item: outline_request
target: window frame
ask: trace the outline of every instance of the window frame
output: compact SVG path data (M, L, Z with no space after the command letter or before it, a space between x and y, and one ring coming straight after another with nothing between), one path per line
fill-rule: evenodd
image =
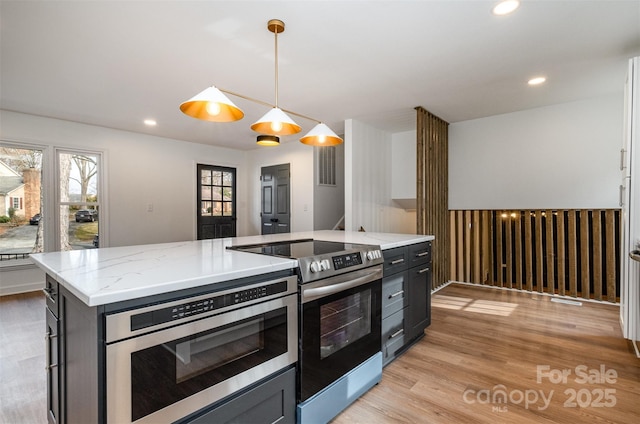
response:
M54 178L54 214L55 222L57 223L55 232L53 234L54 251L61 251L60 223L61 221L60 210L62 206L94 206L99 212L98 234L101 246L106 247L106 241L103 235L103 204L106 203L102 200L104 191L104 152L97 150L92 150L72 148L55 147L53 156L55 165ZM98 195L97 202L62 201L60 194L60 156L63 154L91 156L96 156L97 168L97 183L96 188Z
M60 251L60 211L59 153L66 153L96 156L98 164L98 178L97 185L98 199L99 211L99 218L98 233L101 247L107 247L109 243L107 230L109 223L108 215L107 166L107 152L100 149L86 149L69 146L58 146L26 141L22 141L0 138L0 146L10 148L30 150L38 150L42 152L41 172L41 179L42 201L40 209L42 216L43 234L43 253ZM36 267L29 257L22 259L14 259L0 262L0 272L31 268Z
M51 153L51 147L46 145L30 142L25 142L0 138L0 146L14 149L37 150L42 152L40 175L41 173L41 189L43 192L43 200L40 206L40 212L43 217L43 252L47 252L51 248L48 230L50 226L48 217L50 217L50 211L47 204L46 195L46 184L50 183L51 177L51 163L50 159ZM35 266L31 260L28 258L14 259L0 262L0 271L7 270L9 271L27 268L32 268ZM28 219L31 217L24 217Z

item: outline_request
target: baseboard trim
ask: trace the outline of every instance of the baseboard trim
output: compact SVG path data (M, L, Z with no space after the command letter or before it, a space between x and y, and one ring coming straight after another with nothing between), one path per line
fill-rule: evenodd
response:
M0 296L12 295L42 290L44 288L44 284L40 282L36 282L34 283L24 284L13 286L8 286L0 287Z

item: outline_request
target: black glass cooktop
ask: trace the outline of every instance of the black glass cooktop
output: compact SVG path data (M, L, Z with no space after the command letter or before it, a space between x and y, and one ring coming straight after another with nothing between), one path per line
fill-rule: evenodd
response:
M297 259L329 254L345 252L354 249L357 245L349 243L333 242L308 239L278 242L263 244L232 246L226 247L230 249L253 253L290 258Z

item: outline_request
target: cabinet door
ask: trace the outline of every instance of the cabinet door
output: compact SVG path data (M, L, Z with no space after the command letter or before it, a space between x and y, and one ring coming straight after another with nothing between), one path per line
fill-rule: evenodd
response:
M409 269L409 305L407 309L407 330L409 339L413 339L423 334L424 330L430 323L430 297L431 275L430 264Z
M59 305L58 307L59 286L58 282L51 277L47 273L45 283L45 287L43 290L46 297L46 305L49 310L53 313L54 317L59 317Z
M426 242L417 244L408 247L408 255L409 267L420 266L431 262L431 242Z
M383 278L382 283L382 319L383 319L403 309L407 304L407 293L408 271L400 272L387 277Z
M408 267L408 261L407 259L408 251L406 247L400 247L398 248L389 249L383 251L384 265L384 269L383 274L385 277L407 269Z
M396 353L403 347L405 342L404 315L404 309L397 312L382 320L382 342L383 364L384 366L394 358Z
M47 419L50 424L61 422L59 414L60 410L60 374L58 364L59 359L58 324L58 320L53 314L49 308L46 308L46 359L47 381Z
M295 381L295 369L291 369L275 377L269 377L266 381L246 392L229 400L223 401L208 411L192 419L188 418L178 421L179 424L243 423L266 424L292 424L296 422Z

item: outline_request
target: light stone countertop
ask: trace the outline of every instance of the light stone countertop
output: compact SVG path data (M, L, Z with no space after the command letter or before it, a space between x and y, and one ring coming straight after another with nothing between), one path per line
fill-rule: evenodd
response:
M227 246L311 238L319 240L379 245L382 250L433 240L433 236L335 231L312 231L262 236L256 236L143 245L31 254L32 261L90 307L238 279L297 267L297 260L228 250Z

